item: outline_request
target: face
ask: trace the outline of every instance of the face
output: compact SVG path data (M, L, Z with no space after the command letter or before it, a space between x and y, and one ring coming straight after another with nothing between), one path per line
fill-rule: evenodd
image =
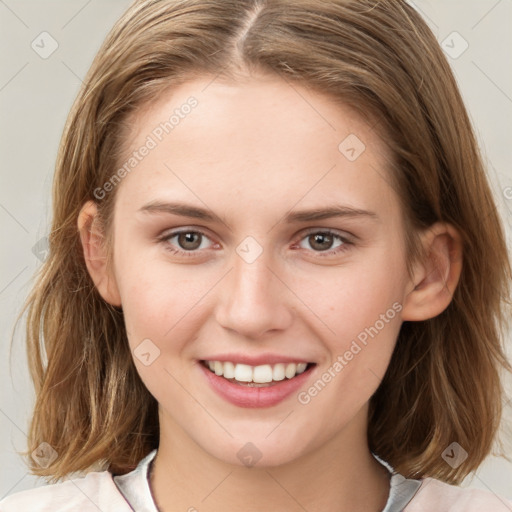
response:
M251 441L262 457L259 465L280 465L316 449L346 430L365 409L387 368L402 320L401 310L409 285L406 269L403 221L397 195L390 184L389 155L374 131L351 110L306 89L269 77L256 77L241 83L222 82L208 78L193 80L163 96L132 118L133 132L127 142L127 171L117 186L113 228L114 252L112 280L119 294L136 368L149 391L159 403L161 429L182 429L202 450L223 461L241 465L240 449ZM216 369L245 380L245 374L274 380L263 387L238 384L214 373ZM293 362L309 363L306 370L291 379L281 374L294 375ZM201 361L228 361L234 365L213 363L213 373Z

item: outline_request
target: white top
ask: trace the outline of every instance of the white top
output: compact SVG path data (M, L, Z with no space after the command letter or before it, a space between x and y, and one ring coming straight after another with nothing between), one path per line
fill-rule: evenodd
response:
M0 501L0 512L134 512L160 512L156 506L148 483L148 469L157 452L156 448L142 459L134 470L124 475L113 476L109 471L87 473L86 477L71 479L55 484L49 484L16 493ZM391 473L389 498L383 512L512 512L512 502L499 497L489 491L470 489L462 489L431 478L419 480L406 479L401 475L393 471L389 465L376 457Z

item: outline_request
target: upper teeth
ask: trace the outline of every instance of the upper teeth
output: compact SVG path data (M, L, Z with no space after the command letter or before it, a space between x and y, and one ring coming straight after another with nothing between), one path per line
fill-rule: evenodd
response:
M205 361L206 365L217 375L222 376L228 379L234 378L236 380L242 382L266 383L273 381L280 381L286 378L290 379L306 370L307 363L279 363L274 365L266 364L258 366L252 366L244 364L235 364L231 362L211 361Z

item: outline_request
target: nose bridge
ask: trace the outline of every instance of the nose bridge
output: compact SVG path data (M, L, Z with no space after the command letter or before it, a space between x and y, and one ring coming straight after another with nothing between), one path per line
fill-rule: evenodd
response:
M237 254L233 255L232 270L227 277L222 290L217 312L217 321L226 328L237 331L247 337L257 337L269 330L284 329L289 323L292 317L284 284L273 274L272 265L272 256L270 251L264 251L261 246L257 247L254 240L246 240L239 245L236 250Z

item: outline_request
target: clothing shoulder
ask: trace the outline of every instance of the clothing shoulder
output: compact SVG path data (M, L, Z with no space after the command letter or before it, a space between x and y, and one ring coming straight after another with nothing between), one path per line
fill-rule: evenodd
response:
M426 478L422 480L422 484L409 504L404 510L404 512L479 512L483 511L502 512L512 512L512 501L496 495L490 491L475 489L462 488L448 484L432 478Z
M18 512L22 511L39 512L90 512L101 510L103 512L132 512L131 508L118 490L109 471L91 472L84 477L72 479L54 484L46 485L12 494L0 501L0 512Z

